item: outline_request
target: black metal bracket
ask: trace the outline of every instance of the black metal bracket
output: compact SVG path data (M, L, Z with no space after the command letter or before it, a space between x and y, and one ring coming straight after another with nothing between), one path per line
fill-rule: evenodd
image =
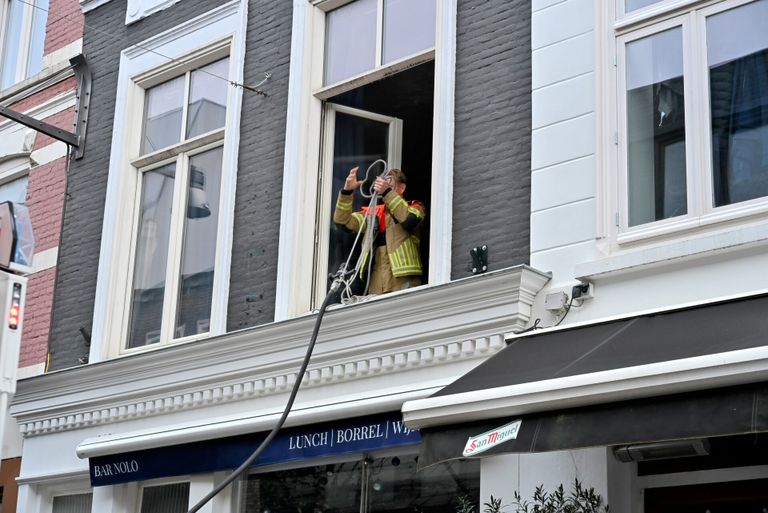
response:
M1 115L76 148L75 158L79 159L83 157L85 144L89 105L91 92L91 73L83 55L79 55L70 60L77 81L76 102L75 108L76 114L75 133L70 132L16 111L4 106L0 105L0 115Z
M488 248L486 244L482 246L475 247L470 250L470 254L472 258L472 274L480 274L486 272L488 269Z
M76 79L77 85L75 111L76 115L75 130L79 143L76 147L75 158L80 159L84 156L84 152L86 139L91 91L92 75L84 55L80 54L70 60Z

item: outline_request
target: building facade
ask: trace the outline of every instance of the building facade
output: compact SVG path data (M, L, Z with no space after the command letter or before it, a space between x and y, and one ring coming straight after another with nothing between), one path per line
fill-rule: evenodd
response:
M768 469L763 305L767 291L765 157L768 153L768 0L537 0L531 3L470 0L127 1L82 0L86 27L82 48L94 73L87 153L70 168L50 337L51 373L22 380L11 410L24 436L19 512L121 512L186 511L236 467L274 424L290 392L331 275L349 251L349 237L330 223L336 196L350 168L381 160L408 173L406 197L422 201L428 213L419 256L424 263L424 285L328 310L287 429L245 478L216 497L205 511L450 511L497 497L512 503L514 490L530 499L537 485L569 487L574 478L597 490L616 512L765 507ZM480 454L464 443L493 435ZM87 346L80 328L93 333Z
M505 334L528 326L535 297L551 275L530 267L531 13L524 1L510 18L509 3L375 0L215 1L81 1L86 27L82 48L93 74L87 154L70 166L53 310L50 373L21 381L12 409L24 437L18 511L184 511L214 487L274 424L294 382L329 278L349 251L348 237L330 222L336 195L350 169L382 160L407 172L406 198L421 200L427 213L419 251L424 285L352 304L334 306L325 314L316 349L283 436L245 479L216 497L205 511L386 510L445 510L464 500L480 500L480 462L448 463L426 474L416 473L420 435L404 428L399 411L405 400L429 396L502 348ZM485 262L473 261L472 249L488 253ZM92 334L88 345L81 328Z
M25 378L42 374L46 369L53 297L56 274L66 179L67 148L66 144L0 116L0 202L10 201L28 207L36 242L27 279L26 298L17 376ZM0 104L68 131L74 131L76 96L76 82L70 59L82 53L83 20L78 1L71 0L22 2L17 0L0 2ZM2 466L0 470L0 494L3 511L15 511L17 490L15 479L19 474L22 451L22 440L17 423L3 412Z
M406 424L448 434L448 427L460 425L455 441L522 419L518 439L487 452L481 471L487 492L511 502L513 488L529 499L537 485L571 487L575 478L597 489L615 511L759 511L768 504L767 490L764 390L764 323L759 308L767 287L765 156L768 95L766 65L768 3L761 1L541 1L532 2L532 47L531 266L553 274L535 302L532 316L543 329L508 338L507 350L430 399L405 405ZM736 416L750 419L737 428ZM735 393L749 398L740 405ZM537 426L536 437L526 431Z

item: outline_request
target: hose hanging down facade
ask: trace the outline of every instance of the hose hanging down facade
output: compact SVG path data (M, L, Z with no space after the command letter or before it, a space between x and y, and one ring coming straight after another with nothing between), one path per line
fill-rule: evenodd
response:
M291 410L312 355L316 342L322 320L328 305L335 294L342 290L342 298L351 299L351 283L359 272L368 255L372 250L373 240L375 236L375 208L379 195L370 189L368 194L361 192L364 197L370 199L367 217L367 222L360 226L349 255L336 274L327 294L319 309L307 349L285 407L276 424L255 451L236 469L204 497L189 509L188 513L196 513L206 505L209 501L250 468L277 435L284 424ZM365 227L365 233L361 252L354 269L348 271L350 261L361 235ZM386 161L379 159L371 164L366 171L366 182L372 169L378 164L384 165L384 171L381 176L385 178L389 175ZM372 266L368 265L369 273Z

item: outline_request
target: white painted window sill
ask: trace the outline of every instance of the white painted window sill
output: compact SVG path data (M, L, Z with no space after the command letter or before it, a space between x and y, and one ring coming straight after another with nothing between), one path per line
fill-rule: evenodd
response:
M688 258L699 257L708 253L727 251L755 245L768 243L768 223L759 225L743 227L727 231L710 234L694 238L679 240L665 243L659 246L630 250L598 260L577 264L574 269L576 278L594 278L610 274L625 273L636 271L643 267L654 264L675 263Z

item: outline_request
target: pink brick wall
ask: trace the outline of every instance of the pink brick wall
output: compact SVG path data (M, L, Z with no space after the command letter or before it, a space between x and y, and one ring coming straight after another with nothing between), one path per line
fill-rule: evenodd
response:
M29 173L27 204L30 210L36 242L36 253L57 247L59 243L62 210L66 183L65 170L66 158L61 158L53 162L32 168ZM43 363L46 361L56 270L55 266L30 275L27 289L20 359L20 367ZM81 38L83 34L84 20L78 0L50 0L44 53L49 54ZM11 107L17 110L26 111L76 87L75 78L69 78L21 100ZM68 131L73 131L74 107L44 119L49 123ZM55 142L53 138L37 133L33 150L39 150Z
M79 0L50 0L44 53L47 54L63 47L72 42L81 38L83 34L84 18L80 8Z
M44 121L52 125L67 131L74 132L75 110L73 107L44 119ZM56 140L42 133L38 133L36 137L33 149L37 150L56 142Z
M58 246L60 233L62 208L65 190L65 166L66 162L64 158L32 169L29 175L27 203L30 211L36 243L35 251L40 252Z
M8 107L21 112L24 112L37 105L39 105L65 92L76 89L76 80L74 77L70 77L39 92L21 100Z
M61 158L52 162L32 168L29 173L27 197L27 205L30 211L36 243L36 253L57 247L59 243L62 210L66 181L65 172L66 158ZM48 340L56 272L55 266L30 275L27 288L20 358L20 367L38 364L45 362L48 349ZM39 134L35 145L37 150L41 138Z
M20 358L19 366L23 367L38 364L45 362L48 349L48 337L55 278L55 267L30 275L28 282Z

